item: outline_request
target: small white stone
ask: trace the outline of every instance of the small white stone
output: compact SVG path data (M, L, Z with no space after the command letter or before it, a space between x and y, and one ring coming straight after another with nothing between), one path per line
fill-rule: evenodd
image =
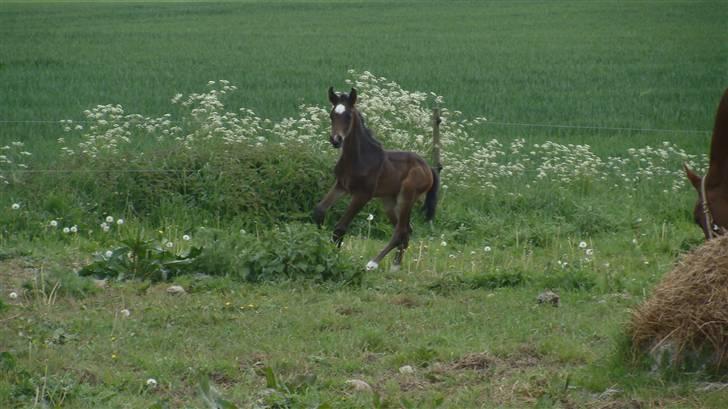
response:
M335 113L340 114L344 113L346 111L346 107L342 104L337 104L334 110Z
M373 261L369 261L366 265L366 270L369 271L374 270L378 268L378 263L377 263Z
M182 286L176 285L174 285L167 288L167 293L175 295L181 295L186 293L186 292Z
M366 382L361 380L355 379L351 379L344 382L351 387L356 391L359 391L368 392L372 390L371 386Z
M414 373L414 369L413 367L409 365L406 365L399 368L399 372L402 374L412 374Z

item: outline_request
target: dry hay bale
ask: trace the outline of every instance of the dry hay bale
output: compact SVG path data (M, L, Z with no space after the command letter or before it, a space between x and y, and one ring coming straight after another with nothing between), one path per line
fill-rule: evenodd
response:
M648 351L654 358L656 353L669 353L668 365L705 367L720 371L728 370L728 234L707 242L683 257L672 271L665 275L650 297L634 311L628 330L634 348L639 351ZM665 360L666 356L657 356L657 361ZM655 362L659 365L666 362Z

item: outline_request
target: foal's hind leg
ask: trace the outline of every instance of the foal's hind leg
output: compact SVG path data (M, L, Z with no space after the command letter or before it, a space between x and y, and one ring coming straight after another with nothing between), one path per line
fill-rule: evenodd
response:
M397 222L394 231L393 236L390 241L376 257L367 263L366 270L373 270L378 268L379 263L394 247L399 247L398 253L394 261L394 265L398 267L401 262L403 253L407 247L411 230L409 223L411 211L413 205L416 197L415 191L405 186L401 192L398 201L399 213L397 216Z
M388 197L382 199L384 209L391 224L396 228L399 217L398 216L396 207L397 205L397 201L396 197ZM398 271L400 267L404 251L404 247L400 244L396 253L392 264L390 267L390 271Z

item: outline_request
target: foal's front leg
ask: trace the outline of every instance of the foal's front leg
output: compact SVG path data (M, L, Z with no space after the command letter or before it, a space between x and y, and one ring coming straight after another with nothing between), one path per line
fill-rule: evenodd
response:
M334 186L330 190L317 206L314 208L313 215L314 220L320 228L321 224L322 225L326 211L342 196L345 194L344 190L340 188L338 182L335 182Z
M339 248L342 243L343 237L353 219L356 215L371 198L371 196L358 193L352 195L352 199L344 214L335 227L333 235L333 240Z

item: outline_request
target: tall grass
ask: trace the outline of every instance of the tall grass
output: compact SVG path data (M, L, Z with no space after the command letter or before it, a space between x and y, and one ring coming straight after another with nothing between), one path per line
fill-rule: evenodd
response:
M373 2L239 2L217 3L5 3L0 18L0 78L5 86L0 104L4 120L54 120L77 117L81 111L97 104L115 102L151 115L164 113L170 90L186 93L196 90L201 80L229 79L245 90L230 101L232 107L250 106L266 117L278 118L292 114L301 102L323 104L328 85L341 85L342 73L351 68L366 69L397 80L407 89L433 90L470 117L485 115L493 121L680 129L709 129L714 104L726 83L722 25L728 13L719 1L654 3L650 2L492 2L464 1L453 4L431 1ZM669 138L691 149L705 146L701 135L664 135L558 130L548 134L568 136L576 141L597 139L604 150L637 136L651 142ZM0 138L55 140L55 125L2 124ZM524 136L544 133L544 129L488 127L489 135Z

